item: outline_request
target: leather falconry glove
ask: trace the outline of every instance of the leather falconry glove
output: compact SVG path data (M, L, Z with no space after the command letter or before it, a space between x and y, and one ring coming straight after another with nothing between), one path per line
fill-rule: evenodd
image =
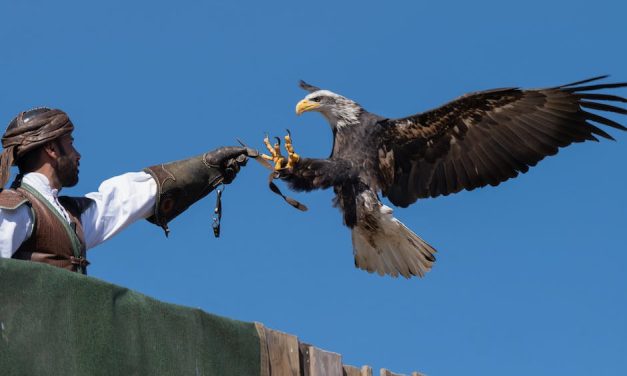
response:
M168 223L194 203L204 197L221 184L228 184L233 181L241 166L246 166L247 156L256 157L259 153L253 149L242 147L222 147L198 156L183 160L152 166L145 169L157 182L157 195L154 213L147 220L163 228L167 237L169 232Z

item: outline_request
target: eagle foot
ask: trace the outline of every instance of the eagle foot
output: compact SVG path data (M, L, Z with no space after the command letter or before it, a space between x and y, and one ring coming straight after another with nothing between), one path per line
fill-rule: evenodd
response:
M291 138L291 134L289 130L285 130L287 131L287 135L284 137L285 141L285 148L288 153L288 158L286 166L286 168L290 169L294 167L300 160L300 156L296 153L295 152L293 147Z
M270 142L268 135L266 135L263 141L265 146L271 155L261 154L262 158L274 162L274 170L277 171L282 169L286 163L285 157L282 156L280 149L280 141L277 137L277 141L273 146Z
M265 154L261 154L261 157L274 163L274 170L279 171L293 168L300 160L300 156L294 152L290 133L288 129L287 134L284 138L286 142L284 146L288 154L287 158L281 154L280 145L280 138L274 137L277 141L273 144L271 144L268 136L266 135L263 141L265 146L270 153L270 155Z

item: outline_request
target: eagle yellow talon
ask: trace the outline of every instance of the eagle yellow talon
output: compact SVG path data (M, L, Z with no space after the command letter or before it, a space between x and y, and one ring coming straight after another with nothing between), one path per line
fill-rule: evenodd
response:
M283 169L286 163L286 159L281 154L279 141L273 145L270 142L268 136L266 136L263 141L265 146L271 155L261 154L262 158L273 162L275 171Z
M300 161L300 157L296 152L295 154L293 146L290 133L288 131L288 134L284 137L285 141L285 148L288 153L288 157L287 161L286 168L292 168Z
M266 148L269 151L270 155L265 154L261 154L261 157L266 160L273 162L275 171L293 168L300 160L300 156L294 152L291 137L288 130L288 134L284 137L285 141L285 148L288 154L287 158L281 154L279 138L277 138L277 143L271 144L268 136L265 137L263 141Z

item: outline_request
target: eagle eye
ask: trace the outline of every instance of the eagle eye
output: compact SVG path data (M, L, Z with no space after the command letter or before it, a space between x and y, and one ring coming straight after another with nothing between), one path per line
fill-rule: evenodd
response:
M309 99L314 102L321 102L322 98L323 97L316 97Z

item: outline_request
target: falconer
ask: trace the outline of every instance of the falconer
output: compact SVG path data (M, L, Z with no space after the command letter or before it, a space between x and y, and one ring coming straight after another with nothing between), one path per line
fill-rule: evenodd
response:
M87 264L86 251L109 239L138 219L146 219L168 231L168 222L220 185L232 182L241 166L245 165L248 155L255 156L255 150L239 147L223 147L189 159L152 166L140 172L128 173L105 180L96 191L81 197L58 196L62 188L75 186L78 182L80 154L74 147L72 133L74 126L66 113L57 109L38 108L19 113L9 124L2 138L3 149L0 160L0 256L46 263L73 271L86 274ZM2 189L8 182L11 165L18 166L19 173L9 189Z

